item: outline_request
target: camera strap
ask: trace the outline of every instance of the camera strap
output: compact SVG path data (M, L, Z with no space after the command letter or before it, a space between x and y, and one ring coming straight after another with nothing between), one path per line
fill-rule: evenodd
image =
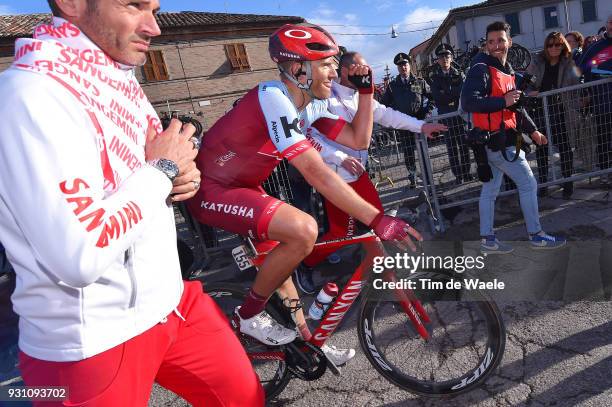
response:
M520 132L516 129L510 133L506 131L505 124L503 120L503 109L502 111L502 119L500 125L500 133L504 138L504 145L501 151L503 158L508 162L515 162L519 157L522 145L523 140ZM515 144L514 142L515 150L514 157L511 159L508 158L507 150L506 152L507 137L511 137L515 135Z

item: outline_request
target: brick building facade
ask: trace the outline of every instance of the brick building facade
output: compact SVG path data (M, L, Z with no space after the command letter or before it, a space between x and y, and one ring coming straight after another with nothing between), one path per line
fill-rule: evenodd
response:
M268 35L283 24L304 22L301 17L193 12L159 13L157 17L163 35L154 39L145 66L137 68L136 73L147 96L158 112L162 113L171 110L178 110L183 114L195 114L207 129L231 107L233 102L259 82L278 78L278 71L268 55ZM50 20L50 14L34 14L32 15L0 16L0 71L6 69L12 62L15 38L29 36L36 25Z

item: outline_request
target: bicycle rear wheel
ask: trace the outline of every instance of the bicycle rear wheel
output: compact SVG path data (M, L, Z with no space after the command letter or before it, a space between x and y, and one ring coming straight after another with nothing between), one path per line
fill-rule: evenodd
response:
M499 311L495 303L489 300L481 293L475 291L470 293L470 299L444 298L442 294L436 294L432 291L414 291L414 295L419 299L431 321L426 325L431 337L427 342L418 333L392 292L379 293L364 300L358 323L358 333L361 346L370 362L382 376L402 389L429 397L457 395L471 390L483 383L501 361L505 347L505 328Z
M291 378L291 374L287 368L285 361L276 356L283 353L281 347L269 347L264 344L257 341L241 335L240 340L247 353L264 389L266 396L266 400L269 401L276 397L282 392L289 382ZM243 303L247 291L240 284L223 283L217 284L204 284L204 291L212 297L228 318L232 317L235 308Z

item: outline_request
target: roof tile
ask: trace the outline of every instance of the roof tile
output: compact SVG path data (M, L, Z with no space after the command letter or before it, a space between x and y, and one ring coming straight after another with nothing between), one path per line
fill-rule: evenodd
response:
M158 13L156 17L161 29L221 25L249 24L254 23L275 23L303 21L303 18L294 16L259 15L249 14L235 14L202 12L185 11L181 12L164 12ZM27 15L0 15L0 38L13 38L31 35L35 26L42 23L47 23L51 21L51 14L29 14Z

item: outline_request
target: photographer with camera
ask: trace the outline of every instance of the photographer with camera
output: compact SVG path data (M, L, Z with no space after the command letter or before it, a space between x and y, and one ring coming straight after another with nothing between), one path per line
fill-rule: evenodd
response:
M580 80L579 74L572 58L570 47L565 38L560 32L552 32L545 38L545 47L532 61L526 72L535 76L534 90L528 94L535 97L539 92L544 92L578 84ZM579 97L578 92L564 92L566 93L548 96L549 113L551 128L551 142L558 147L562 174L564 178L570 177L573 169L573 156L569 130L573 124L578 122L577 110L572 106ZM548 148L544 146L538 146L536 150L538 169L538 183L547 183L549 165ZM543 127L545 123L544 112L542 105L542 99L537 99L534 117L539 127ZM563 187L563 199L569 199L573 193L573 182L564 182ZM572 142L576 141L575 132L572 131L573 138ZM540 191L545 191L545 187Z
M479 204L481 245L481 251L486 254L501 254L513 252L511 246L498 240L493 231L495 201L500 189L503 174L507 175L517 184L521 207L532 247L538 249L556 249L566 244L564 239L548 235L542 230L539 219L537 195L537 183L525 158L525 154L520 148L523 139L522 132L525 131L536 144L543 145L547 143L546 137L538 131L533 122L522 107L517 106L522 94L516 87L514 72L507 61L508 51L512 44L509 24L502 22L495 22L486 27L486 46L487 54L482 53L476 56L462 89L461 102L464 111L471 113L473 128L468 138L474 147L478 164L478 174L483 184Z

